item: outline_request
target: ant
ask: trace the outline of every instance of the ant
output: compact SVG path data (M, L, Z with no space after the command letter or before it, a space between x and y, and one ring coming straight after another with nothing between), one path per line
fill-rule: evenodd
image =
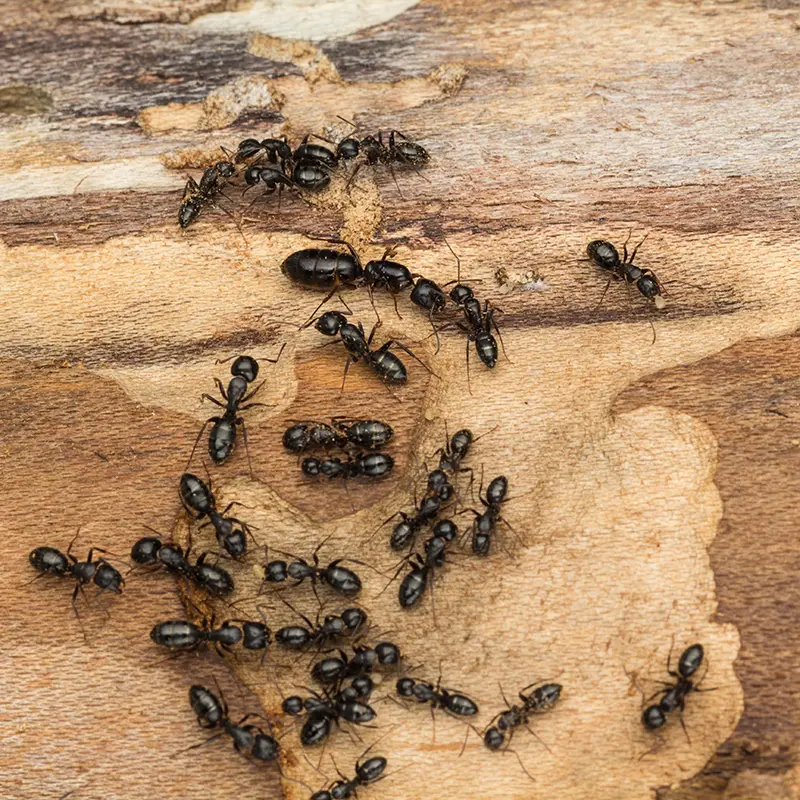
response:
M286 600L282 601L290 608L306 623L307 627L296 625L286 626L276 631L275 640L281 645L294 649L306 649L310 646L317 645L320 650L332 639L356 635L367 622L367 613L357 607L347 608L338 615L326 615L322 623L319 623L319 612L316 623L292 607Z
M513 531L510 525L500 514L500 507L507 500L508 480L505 476L498 476L489 483L484 499L482 495L482 489L479 489L479 499L486 509L481 513L473 509L465 509L475 515L472 531L472 550L475 555L485 556L489 554L492 537L498 521L502 522Z
M215 496L203 480L191 473L186 472L181 477L179 484L179 494L183 505L196 521L208 516L208 521L202 527L209 524L213 526L219 543L232 558L242 557L247 551L247 535L252 536L249 526L237 518L225 516L236 502L229 503L222 513L217 511Z
M437 451L440 455L439 464L439 469L445 472L454 474L458 472L473 471L470 469L461 469L461 462L466 456L474 440L475 441L473 433L468 429L461 429L454 434L444 446Z
M330 735L332 723L339 727L339 719L355 724L366 724L376 717L376 713L370 705L350 696L323 690L322 694L309 690L312 695L304 699L297 695L286 698L282 704L282 710L292 716L299 716L305 712L306 718L301 730L300 739L303 746L310 746L322 742Z
M274 737L267 735L257 726L243 724L249 719L261 715L250 713L241 718L238 723L233 723L229 716L227 704L220 690L220 699L208 689L199 685L193 685L189 692L190 703L196 715L200 726L207 729L221 728L222 732L213 736L200 744L192 746L189 750L197 748L217 739L226 734L230 736L236 751L255 760L268 762L277 761L280 747L278 742Z
M242 428L246 449L247 447L247 433L243 418L238 413L250 407L265 405L261 403L250 403L242 406L255 395L263 385L263 382L248 394L248 387L257 377L259 370L258 360L249 356L237 356L231 367L232 378L228 385L227 392L219 379L215 377L215 382L225 403L206 393L200 397L204 400L208 400L225 409L224 414L208 419L199 432L187 463L187 468L191 461L198 443L208 425L212 425L208 442L208 452L213 462L218 465L224 464L235 448L238 427ZM277 363L285 347L285 342L275 359L265 359L270 363ZM248 449L248 464L250 462Z
M318 791L312 795L311 800L346 800L352 796L358 797L357 789L381 780L388 763L386 758L379 756L373 756L362 763L361 759L373 746L364 751L356 763L355 770L355 776L351 779L347 778L336 768L341 779L332 783L329 788Z
M628 284L634 284L641 294L648 300L652 300L657 309L663 309L666 304L662 294L664 288L653 271L648 269L642 270L633 265L637 251L646 239L647 235L638 243L628 257L627 245L630 239L631 231L623 246L623 256L621 260L617 249L610 242L603 240L595 240L590 242L587 247L587 254L590 260L597 266L611 273L600 302L603 300L612 280L623 280Z
M311 674L314 679L323 684L334 683L348 677L356 677L370 673L378 666L398 666L401 661L401 655L399 647L394 643L387 641L382 641L372 647L353 646L353 656L349 658L344 651L339 650L339 657L328 657L317 663L312 667Z
M218 653L222 655L222 651L231 652L231 647L241 642L243 647L248 650L263 650L262 662L272 638L271 631L267 625L261 608L259 607L263 622L244 620L227 620L218 627L214 628L214 618L204 618L201 627L185 620L172 620L159 623L153 627L150 635L153 642L160 646L175 650L193 650L203 643L213 644ZM234 622L240 623L237 627Z
M534 683L522 689L518 695L523 705L512 705L505 696L501 686L500 691L507 708L493 718L483 737L484 744L489 749L494 751L499 750L505 742L505 750L509 750L509 746L517 728L524 726L535 738L539 738L529 726L529 718L532 714L546 712L559 700L563 686L556 683L546 683L538 685ZM516 751L511 750L516 755L522 769L533 781L533 778L525 767ZM526 696L525 692L535 686L535 690Z
M451 500L455 491L444 470L438 469L428 473L427 490L419 504L415 501L415 510L413 514L409 515L401 511L387 518L377 530L398 515L402 520L395 525L390 540L390 546L396 550L400 550L413 540L422 527L437 517L441 510L443 505Z
M132 547L131 556L135 563L146 566L162 566L166 569L193 583L213 596L222 597L232 594L234 590L234 582L232 576L221 567L205 563L206 553L201 554L194 565L188 561L182 548L176 544L162 542L160 537L146 536L137 541Z
M487 368L494 368L498 359L498 346L492 330L496 332L505 356L508 361L500 331L494 318L496 312L503 312L499 309L493 308L488 300L484 301L483 306L475 296L472 287L461 283L460 259L445 238L445 243L457 262L457 276L456 285L450 290L449 295L454 304L462 310L465 322L455 322L456 326L467 334L466 349L468 387L471 393L469 381L469 359L470 343L474 342L477 355ZM442 326L440 330L448 326Z
M667 715L679 708L680 714L680 722L688 741L691 743L683 718L683 713L685 706L685 698L692 692L714 691L717 687L705 689L698 688L703 678L695 683L692 678L702 664L704 656L704 647L700 644L693 644L682 653L679 659L677 672L673 671L670 666L672 647L668 656L667 669L668 674L676 681L672 684L664 683L665 688L656 693L653 697L662 694L659 703L646 707L642 714L642 722L647 729L654 730L663 726L667 721Z
M319 599L316 590L316 585L318 581L329 586L335 591L346 596L355 596L361 591L362 585L361 579L354 571L342 566L341 561L347 561L364 566L364 562L351 559L340 558L330 562L326 567L320 567L318 553L327 540L326 537L314 550L312 556L313 565L304 559L288 553L283 553L297 559L288 565L285 561L279 560L269 561L264 568L266 582L283 582L290 578L295 581L293 585L297 586L307 579L310 579L315 596Z
M178 220L181 228L186 228L198 217L204 205L217 206L215 199L222 189L221 181L232 178L236 172L235 165L229 161L220 161L213 166L206 168L201 177L199 185L192 177L188 177L179 211Z
M72 596L71 603L74 612L80 624L76 601L79 592L84 594L84 586L92 581L99 589L98 596L107 590L120 595L125 582L120 572L104 558L93 559L94 552L107 553L103 549L95 547L90 549L85 560L80 562L72 553L71 549L78 536L77 532L67 549L66 555L56 548L45 546L35 548L29 555L29 562L40 574L32 580L36 580L47 575L53 575L60 578L73 578L76 583Z
M343 391L350 363L362 360L387 384L401 384L407 381L407 370L401 359L388 349L394 344L417 360L430 374L435 374L409 348L393 339L388 340L378 349L372 350L371 345L375 332L381 323L377 321L367 339L360 321L357 326L347 322L346 315L336 311L327 311L318 318L314 327L322 334L330 337L339 335L348 353L348 357L345 366L341 392Z
M424 557L416 552L410 560L411 569L400 584L398 598L401 607L410 608L420 600L428 586L432 588L435 569L444 566L446 547L458 534L456 526L449 520L441 520L434 527L432 536L426 540L423 547Z
M290 427L283 433L283 446L293 452L300 452L315 447L327 448L334 446L345 448L349 443L370 450L378 449L386 444L392 439L394 432L389 424L376 420L353 420L346 422L335 420L332 425L316 422L301 422Z
M466 695L454 690L441 687L441 677L439 678L435 687L430 683L406 677L398 680L396 686L396 693L403 698L412 698L419 703L430 703L432 718L434 709L440 708L445 710L448 714L460 717L477 715L479 709L477 703Z
M338 478L349 479L362 476L372 478L377 478L385 476L393 469L394 461L392 457L387 454L378 452L374 453L358 454L355 458L348 456L344 462L339 458L330 458L320 459L313 457L305 458L301 465L301 470L306 476L313 477L325 476L329 479Z

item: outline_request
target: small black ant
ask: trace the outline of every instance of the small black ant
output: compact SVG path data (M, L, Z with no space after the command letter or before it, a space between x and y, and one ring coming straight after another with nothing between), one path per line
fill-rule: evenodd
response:
M528 726L530 715L547 711L559 700L563 687L556 683L546 683L538 685L534 683L522 689L518 695L523 705L512 705L505 696L501 689L501 694L507 707L504 711L498 713L492 720L484 735L484 744L491 750L499 750L505 742L505 750L508 748L515 732L520 726L525 726L531 734L536 736ZM525 692L534 687L534 691L526 695Z
M461 462L466 456L474 440L474 434L468 429L461 429L454 434L445 445L445 446L436 452L440 453L439 469L447 473L455 474L456 472L470 471L472 470L461 469Z
M320 567L318 553L327 540L327 537L314 550L312 556L312 563L289 553L282 553L297 559L289 564L285 561L277 560L267 562L264 568L265 582L283 582L291 578L296 586L310 579L315 596L317 581L329 586L335 591L346 596L356 596L361 591L362 583L358 575L351 569L341 566L341 562L347 561L364 566L364 562L353 559L340 558L332 561L325 567Z
M334 683L348 677L356 677L370 673L379 666L397 667L401 662L401 655L399 647L394 643L387 641L381 641L373 647L363 647L357 645L353 647L353 656L349 658L344 651L339 650L339 657L328 657L317 663L312 668L311 673L313 678L323 684Z
M263 382L252 391L248 393L249 386L257 377L259 370L258 360L250 356L237 356L231 368L232 377L226 390L219 378L215 378L215 382L225 403L204 392L202 397L225 409L224 414L208 419L199 432L187 463L187 468L191 461L198 443L208 425L212 425L208 442L208 454L216 465L224 464L234 450L237 437L237 428L241 427L247 449L247 434L244 421L239 412L255 406L263 406L263 403L247 403L263 387ZM285 347L285 342L275 359L265 359L270 363L277 363Z
M379 452L373 452L350 457L345 460L338 458L329 458L321 459L313 457L305 458L301 465L302 472L309 477L316 477L323 476L329 479L337 478L350 479L358 477L379 478L385 476L393 469L394 461L390 455Z
M690 742L683 718L683 713L685 706L685 699L691 692L703 692L714 691L717 687L705 689L698 688L701 679L695 683L692 678L702 664L704 656L704 647L700 644L693 644L682 653L679 659L677 672L672 670L670 664L672 647L668 656L667 669L669 675L675 679L674 684L664 683L667 688L658 691L653 697L662 694L659 703L646 707L642 714L642 721L645 727L652 731L661 727L667 722L667 715L676 710L680 711L680 722L685 734Z
M319 790L312 795L311 800L346 800L352 796L358 797L357 789L374 783L384 778L383 774L388 764L387 759L381 756L374 756L362 762L362 758L371 747L361 755L355 766L355 776L350 780L339 772L341 780L333 782L328 789Z
M204 170L199 184L190 176L187 181L179 211L178 219L180 227L186 228L198 217L204 205L216 206L216 197L222 190L221 182L231 178L235 175L236 171L234 164L229 161L221 161Z
M266 734L256 725L243 725L248 719L261 716L253 713L245 715L238 723L233 723L229 716L227 704L220 692L220 699L208 689L199 685L193 685L189 692L190 703L196 715L200 726L207 729L221 728L222 732L213 736L202 743L187 749L195 749L217 739L226 734L231 737L235 750L245 756L263 762L277 761L280 747L278 741L273 737Z
M311 746L322 742L330 735L332 723L339 727L339 721L343 720L355 724L366 724L376 717L376 713L371 706L359 699L324 690L321 694L312 691L310 696L304 699L298 695L287 697L282 704L283 711L292 716L299 716L305 712L306 719L301 729L300 739L303 746Z
M44 546L35 548L29 555L29 563L40 573L35 580L50 574L59 578L72 578L76 583L72 596L71 603L74 612L80 623L76 600L79 592L83 594L85 585L93 582L99 589L98 596L106 591L121 594L125 581L120 572L104 558L94 559L94 552L107 553L103 549L95 547L90 549L85 561L79 561L71 552L72 546L77 538L77 533L68 547L66 554L55 548Z
M449 520L442 520L433 528L433 535L425 541L423 547L424 557L416 552L410 560L411 568L400 584L398 595L399 604L403 608L409 608L415 605L421 599L429 585L432 587L435 570L444 565L447 545L458 535L457 527Z
M216 508L216 499L210 488L198 476L187 472L182 475L179 484L179 495L184 506L194 519L199 520L207 516L209 521L202 526L209 524L213 526L219 543L232 558L242 557L247 551L247 536L252 534L248 525L237 518L225 516L236 502L231 502L221 514Z
M663 309L666 304L662 294L664 288L653 271L648 269L643 270L633 265L636 253L648 236L644 237L628 256L627 245L631 235L630 232L623 246L623 255L622 260L613 244L604 240L594 240L587 245L587 254L592 262L597 266L611 273L608 282L601 298L601 304L612 280L623 280L628 284L634 284L641 294L647 299L652 301L657 309Z
M157 536L146 536L137 541L132 547L131 556L134 562L143 566L160 566L194 584L214 596L224 597L234 592L234 582L232 576L221 567L205 563L206 553L201 554L194 565L189 562L180 545L164 542Z
M330 337L339 335L348 353L342 384L343 391L350 363L362 360L387 384L401 384L407 381L407 370L401 359L389 350L390 346L395 345L418 361L430 374L435 374L409 348L393 339L387 341L377 349L371 349L372 340L380 322L374 325L368 339L365 335L363 327L360 322L356 325L348 322L346 315L336 311L326 311L318 318L314 327L322 334Z

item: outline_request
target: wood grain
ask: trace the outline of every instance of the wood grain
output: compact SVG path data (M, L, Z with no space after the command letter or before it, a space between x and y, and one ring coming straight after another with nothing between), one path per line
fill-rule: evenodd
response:
M167 576L130 573L124 596L81 608L88 644L69 607L69 585L31 579L26 554L39 543L65 547L81 525L78 552L97 544L124 556L147 524L181 538L188 530L174 490L199 426L211 411L198 400L227 369L214 361L244 351L265 359L289 342L278 366L264 365L264 403L247 416L253 474L242 451L212 477L220 498L244 502L258 541L306 554L320 541L391 576L396 557L373 532L387 515L412 504L412 489L449 430L467 425L483 437L470 458L479 475L508 474L513 499L503 512L514 528L486 563L455 556L435 585L436 625L430 600L402 615L386 578L366 569L363 601L381 632L390 631L423 677L443 679L477 697L483 726L518 687L558 674L564 701L534 726L545 746L522 733L513 741L532 783L512 755L490 754L471 733L462 759L463 725L425 713L378 701L380 731L366 731L363 745L337 734L329 749L344 772L380 734L393 775L366 793L384 798L721 798L798 797L797 598L792 523L797 511L794 373L800 282L796 256L798 11L776 3L421 2L391 16L353 3L282 7L273 31L263 5L136 3L113 3L4 4L5 44L0 87L0 259L3 494L0 518L0 590L6 622L0 718L0 796L15 798L188 796L255 798L278 791L277 772L250 765L219 742L173 758L175 752L203 741L185 699L189 684L219 679L235 712L278 708L275 674L242 657L224 664L209 655L160 664L146 633L156 620L182 614L175 586ZM468 391L461 334L448 330L436 355L427 320L401 298L399 320L386 296L376 298L384 335L411 344L442 379L411 362L409 385L393 396L357 367L340 397L342 354L312 330L295 330L321 298L287 284L277 266L310 235L344 234L367 259L396 244L398 259L442 283L456 278L445 235L479 294L502 308L502 336L510 357L489 374L472 360ZM289 196L261 199L238 218L248 201L228 193L239 224L210 209L186 232L174 222L184 178L245 136L349 133L339 114L367 130L398 128L426 145L433 158L423 175L363 169L350 187L343 172L309 205ZM371 411L397 428L395 474L377 487L308 484L278 443L285 419ZM678 647L697 639L707 645L710 693L689 698L686 739L675 722L653 737L638 723L643 691L662 678L672 637ZM668 282L668 308L658 314L615 284L597 309L605 280L583 261L586 242L599 236L618 241L650 232L637 260ZM326 780L299 755L293 726L276 716L285 750L284 773L319 789ZM281 691L306 683L302 667L274 654ZM237 598L255 595L259 582L250 565L240 565ZM350 291L347 302L368 327L375 317L365 294ZM268 597L272 626L289 623L291 613ZM308 797L308 788L285 780L286 797ZM302 587L297 604L313 613L313 597ZM327 750L319 769L335 775Z

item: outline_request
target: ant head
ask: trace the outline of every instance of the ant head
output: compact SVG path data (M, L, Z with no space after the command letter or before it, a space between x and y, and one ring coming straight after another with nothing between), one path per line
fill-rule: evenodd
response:
M133 561L139 564L152 564L156 562L158 552L162 546L162 542L160 538L152 536L146 536L137 541L133 546L131 550L131 557Z
M474 293L470 286L462 284L456 284L449 294L450 297L455 304L461 306L469 300L474 299Z
M278 160L284 161L290 159L292 155L292 151L285 138L280 139L272 138L268 138L261 141L261 147L267 151L269 160L273 163L277 163Z
M256 380L259 370L259 365L256 359L250 356L243 355L236 358L231 367L231 374L236 377L243 377L249 384Z
M247 167L244 172L244 180L248 186L253 186L259 183L261 177L262 167L259 165L253 165Z
M318 318L314 326L322 334L328 336L334 336L338 334L342 326L347 323L347 318L343 312L335 311L326 311Z

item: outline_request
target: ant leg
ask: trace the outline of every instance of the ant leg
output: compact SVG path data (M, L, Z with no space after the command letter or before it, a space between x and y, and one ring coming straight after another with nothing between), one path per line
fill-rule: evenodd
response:
M286 341L281 346L279 350L278 354L274 359L268 358L263 358L262 360L273 364L277 364L286 346Z
M345 187L348 191L352 183L359 171L362 165L362 162L358 162L355 167L355 168L349 178Z
M343 394L347 375L352 358L349 355L345 365L342 383L340 391L340 394Z
M609 288L614 276L613 277L613 273L609 278L604 290L601 296L600 300L593 310L592 314L596 313L602 304L603 301Z
M466 360L467 374L468 392L471 396L473 394L471 390L470 372L469 365L470 344L470 340L471 339L467 338L466 343Z
M243 436L243 440L245 445L245 449L247 457L250 476L252 479L253 474L251 457L249 451L249 447L246 426L243 419L239 417L236 422L241 426Z
M429 321L432 327L433 333L436 338L436 349L434 355L438 355L441 345L439 334L439 332L434 324L433 319L433 310L431 310L429 314Z
M640 242L636 246L633 250L631 254L630 258L628 262L629 264L633 264L633 262L639 248L649 236L649 231Z
M397 302L397 298L395 294L392 294L392 297L397 317L402 320L402 316L399 313Z
M88 645L88 638L77 608L76 600L79 592L83 595L85 600L85 594L83 590L82 584L78 583L75 588L72 595L71 604L77 620L78 620L85 641ZM88 599L87 604L88 606Z
M389 169L398 192L402 200L405 200L405 197L402 192L399 186L393 166L390 162L389 164Z
M553 754L552 751L546 743L532 730L526 722L525 727L528 732L544 746L551 755Z
M374 302L374 293L372 284L368 284L368 291L370 302L373 308L373 310L376 316L376 320L380 323L380 317Z
M71 540L66 552L67 556L71 558L74 563L77 563L77 559L72 555L71 551L73 546L79 535L82 526L79 526L73 539Z
M683 717L683 707L681 706L679 717L680 724L686 737L688 743L691 747L692 742L685 724Z
M198 744L196 744L182 750L177 751L170 756L174 758L184 753L201 747L220 738L225 735L224 732L215 735Z
M675 637L673 632L671 639L671 645L668 654L667 671L669 675L676 678L680 677L676 672L672 671L671 666L671 655L673 651L674 647Z
M339 286L335 286L318 305L314 310L306 321L301 327L302 328L309 327L314 320L317 313L337 292Z
M627 249L627 245L630 240L632 233L632 229L629 229L628 235L623 245L623 263L627 263L628 261Z
M222 402L210 395L206 393L201 395L201 400L209 400L218 406L226 409L226 404Z
M197 436L188 460L186 466L185 470L188 470L192 460L198 444L206 428L210 423L215 423L221 419L218 417L213 417L205 422Z
M388 350L391 345L395 345L413 358L424 367L428 373L440 379L442 378L434 372L409 348L396 340L391 339L379 348Z

